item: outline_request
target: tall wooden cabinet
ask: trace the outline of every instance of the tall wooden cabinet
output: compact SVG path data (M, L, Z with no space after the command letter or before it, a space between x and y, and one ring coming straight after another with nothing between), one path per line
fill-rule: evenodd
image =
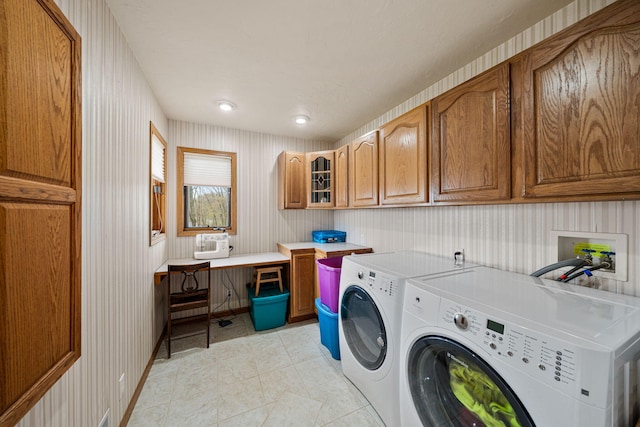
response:
M640 1L621 0L533 47L514 60L514 116L517 121L515 128L522 162L519 176L521 196L526 198L613 195L640 192Z
M349 159L350 155L349 150L349 145L345 145L335 150L335 208L349 207L349 180L350 166Z
M305 153L289 152L284 151L280 154L278 158L278 209L304 209L306 206L306 180L305 182L306 157Z
M349 177L349 192L350 206L354 207L377 206L379 193L378 184L378 131L374 131L355 140L350 144Z
M379 169L380 177L380 204L384 205L405 204L419 204L428 202L427 183L427 145L426 132L427 123L426 119L428 106L426 104L410 111L382 126L380 133Z
M456 87L431 101L432 116L430 170L431 193L433 202L506 200L510 198L510 160L509 64L505 63L477 77Z
M3 0L0 4L0 112L0 425L15 425L80 357L81 345L81 43L79 35L52 0Z

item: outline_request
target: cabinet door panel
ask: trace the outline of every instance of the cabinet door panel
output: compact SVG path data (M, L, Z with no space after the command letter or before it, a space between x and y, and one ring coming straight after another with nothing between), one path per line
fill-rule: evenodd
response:
M52 0L2 0L0 7L0 114L0 425L15 425L80 357L81 345L81 90L81 44L79 36Z
M350 174L350 205L355 207L372 206L378 205L378 134L379 132L375 131L356 140L351 143Z
M3 355L0 365L4 385L0 399L3 409L12 403L16 396L20 396L73 350L72 341L74 322L72 303L73 288L69 283L74 260L70 257L73 235L71 231L73 212L69 206L59 205L42 205L35 203L0 203L0 245L3 249L3 259L10 261L2 263L2 283L9 285L3 288L0 300L0 318L4 329L11 325L11 329L3 332L0 346Z
M426 181L426 162L427 158L426 147L426 114L427 106L423 105L399 117L388 123L381 128L380 145L380 191L381 205L422 203L427 202Z
M306 158L304 153L288 152L282 152L278 159L278 209L302 209L306 207L305 168Z
M546 41L522 57L522 148L524 155L524 197L545 197L626 193L640 191L640 84L640 3L621 1L569 29L562 37Z
M292 299L290 306L290 317L295 318L314 314L315 280L314 274L315 262L315 254L312 252L300 254L293 253L291 259L291 265L292 273L290 295Z
M510 133L509 110L509 81L508 64L504 64L471 80L440 96L432 101L431 178L432 197L434 202L501 200L510 199Z
M349 176L349 145L344 145L336 150L335 155L335 207L349 207L349 184L348 180Z
M4 75L0 90L9 104L3 109L6 116L5 126L0 126L0 134L3 138L0 156L0 171L1 175L66 186L72 186L72 168L73 148L69 143L73 128L70 124L73 117L73 93L75 58L67 31L49 16L49 11L34 1L22 1L12 0L1 6L0 17L4 17L3 26L7 23L7 31L2 31L3 56L7 59L0 59ZM16 9L24 8L21 15ZM13 102L22 99L30 102ZM29 24L23 25L27 19Z
M323 151L319 152L306 153L307 194L307 208L331 208L335 206L334 193L335 183L334 168L335 170L334 159L335 155L334 151Z

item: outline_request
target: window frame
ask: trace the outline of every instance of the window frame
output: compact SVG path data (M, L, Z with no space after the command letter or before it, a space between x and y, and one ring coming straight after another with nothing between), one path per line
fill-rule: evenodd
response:
M186 236L194 236L201 233L216 233L221 231L206 227L191 228L185 229L185 216L184 183L184 154L187 153L229 157L231 160L231 199L230 226L224 230L229 234L236 234L237 230L237 177L236 152L228 152L179 146L177 149L177 234L179 237Z
M167 142L155 126L150 120L149 145L150 149L149 158L150 193L149 226L149 246L153 246L166 238L167 222L166 207L167 173L168 166L167 157ZM163 176L164 182L157 181L153 175L153 155L154 135L164 147L163 156L164 165ZM159 222L163 225L160 229L160 233L154 236L153 234L154 226ZM154 191L154 186L160 186L160 193L156 194ZM155 217L156 209L159 209L158 218Z

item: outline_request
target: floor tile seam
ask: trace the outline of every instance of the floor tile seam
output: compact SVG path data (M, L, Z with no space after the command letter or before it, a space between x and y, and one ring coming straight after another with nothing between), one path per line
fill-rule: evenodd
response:
M299 372L295 371L295 373L297 377L300 381L300 386L304 388L306 395L307 396L302 396L297 393L292 392L288 387L285 391L296 395L301 397L310 398L307 388L304 384L301 377L300 376ZM266 379L260 376L259 375L259 380L260 382L263 395L265 395L264 388L265 390L265 383ZM277 399L276 401L273 402L277 402ZM273 372L275 371L270 371Z
M269 404L266 400L264 393L264 391L262 388L262 384L260 383L261 384L260 389L263 404L243 411L239 413L230 416L222 419L220 417L220 410L217 410L217 420L218 418L217 424L224 421L237 416L253 411L257 409L268 405Z
M317 413L313 424L314 426L317 425L322 409L326 402L317 399L309 396L302 396L296 393L295 393L288 390L286 392L292 395L306 399L312 400L320 404L320 408ZM279 400L274 403L274 407L276 406L275 404L281 399L285 396L281 396ZM269 418L268 416L267 419Z

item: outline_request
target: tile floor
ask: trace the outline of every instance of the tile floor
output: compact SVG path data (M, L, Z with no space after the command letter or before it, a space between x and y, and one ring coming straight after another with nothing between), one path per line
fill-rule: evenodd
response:
M128 423L129 427L146 426L161 427L188 426L241 427L264 426L312 426L377 427L385 425L358 389L342 374L341 365L320 342L318 321L301 322L266 331L256 332L247 312L234 318L232 324L222 328L214 321L211 327L210 349L205 349L202 323L180 326L182 330L173 330L181 338L172 340L172 358L167 359L165 344L161 347Z

